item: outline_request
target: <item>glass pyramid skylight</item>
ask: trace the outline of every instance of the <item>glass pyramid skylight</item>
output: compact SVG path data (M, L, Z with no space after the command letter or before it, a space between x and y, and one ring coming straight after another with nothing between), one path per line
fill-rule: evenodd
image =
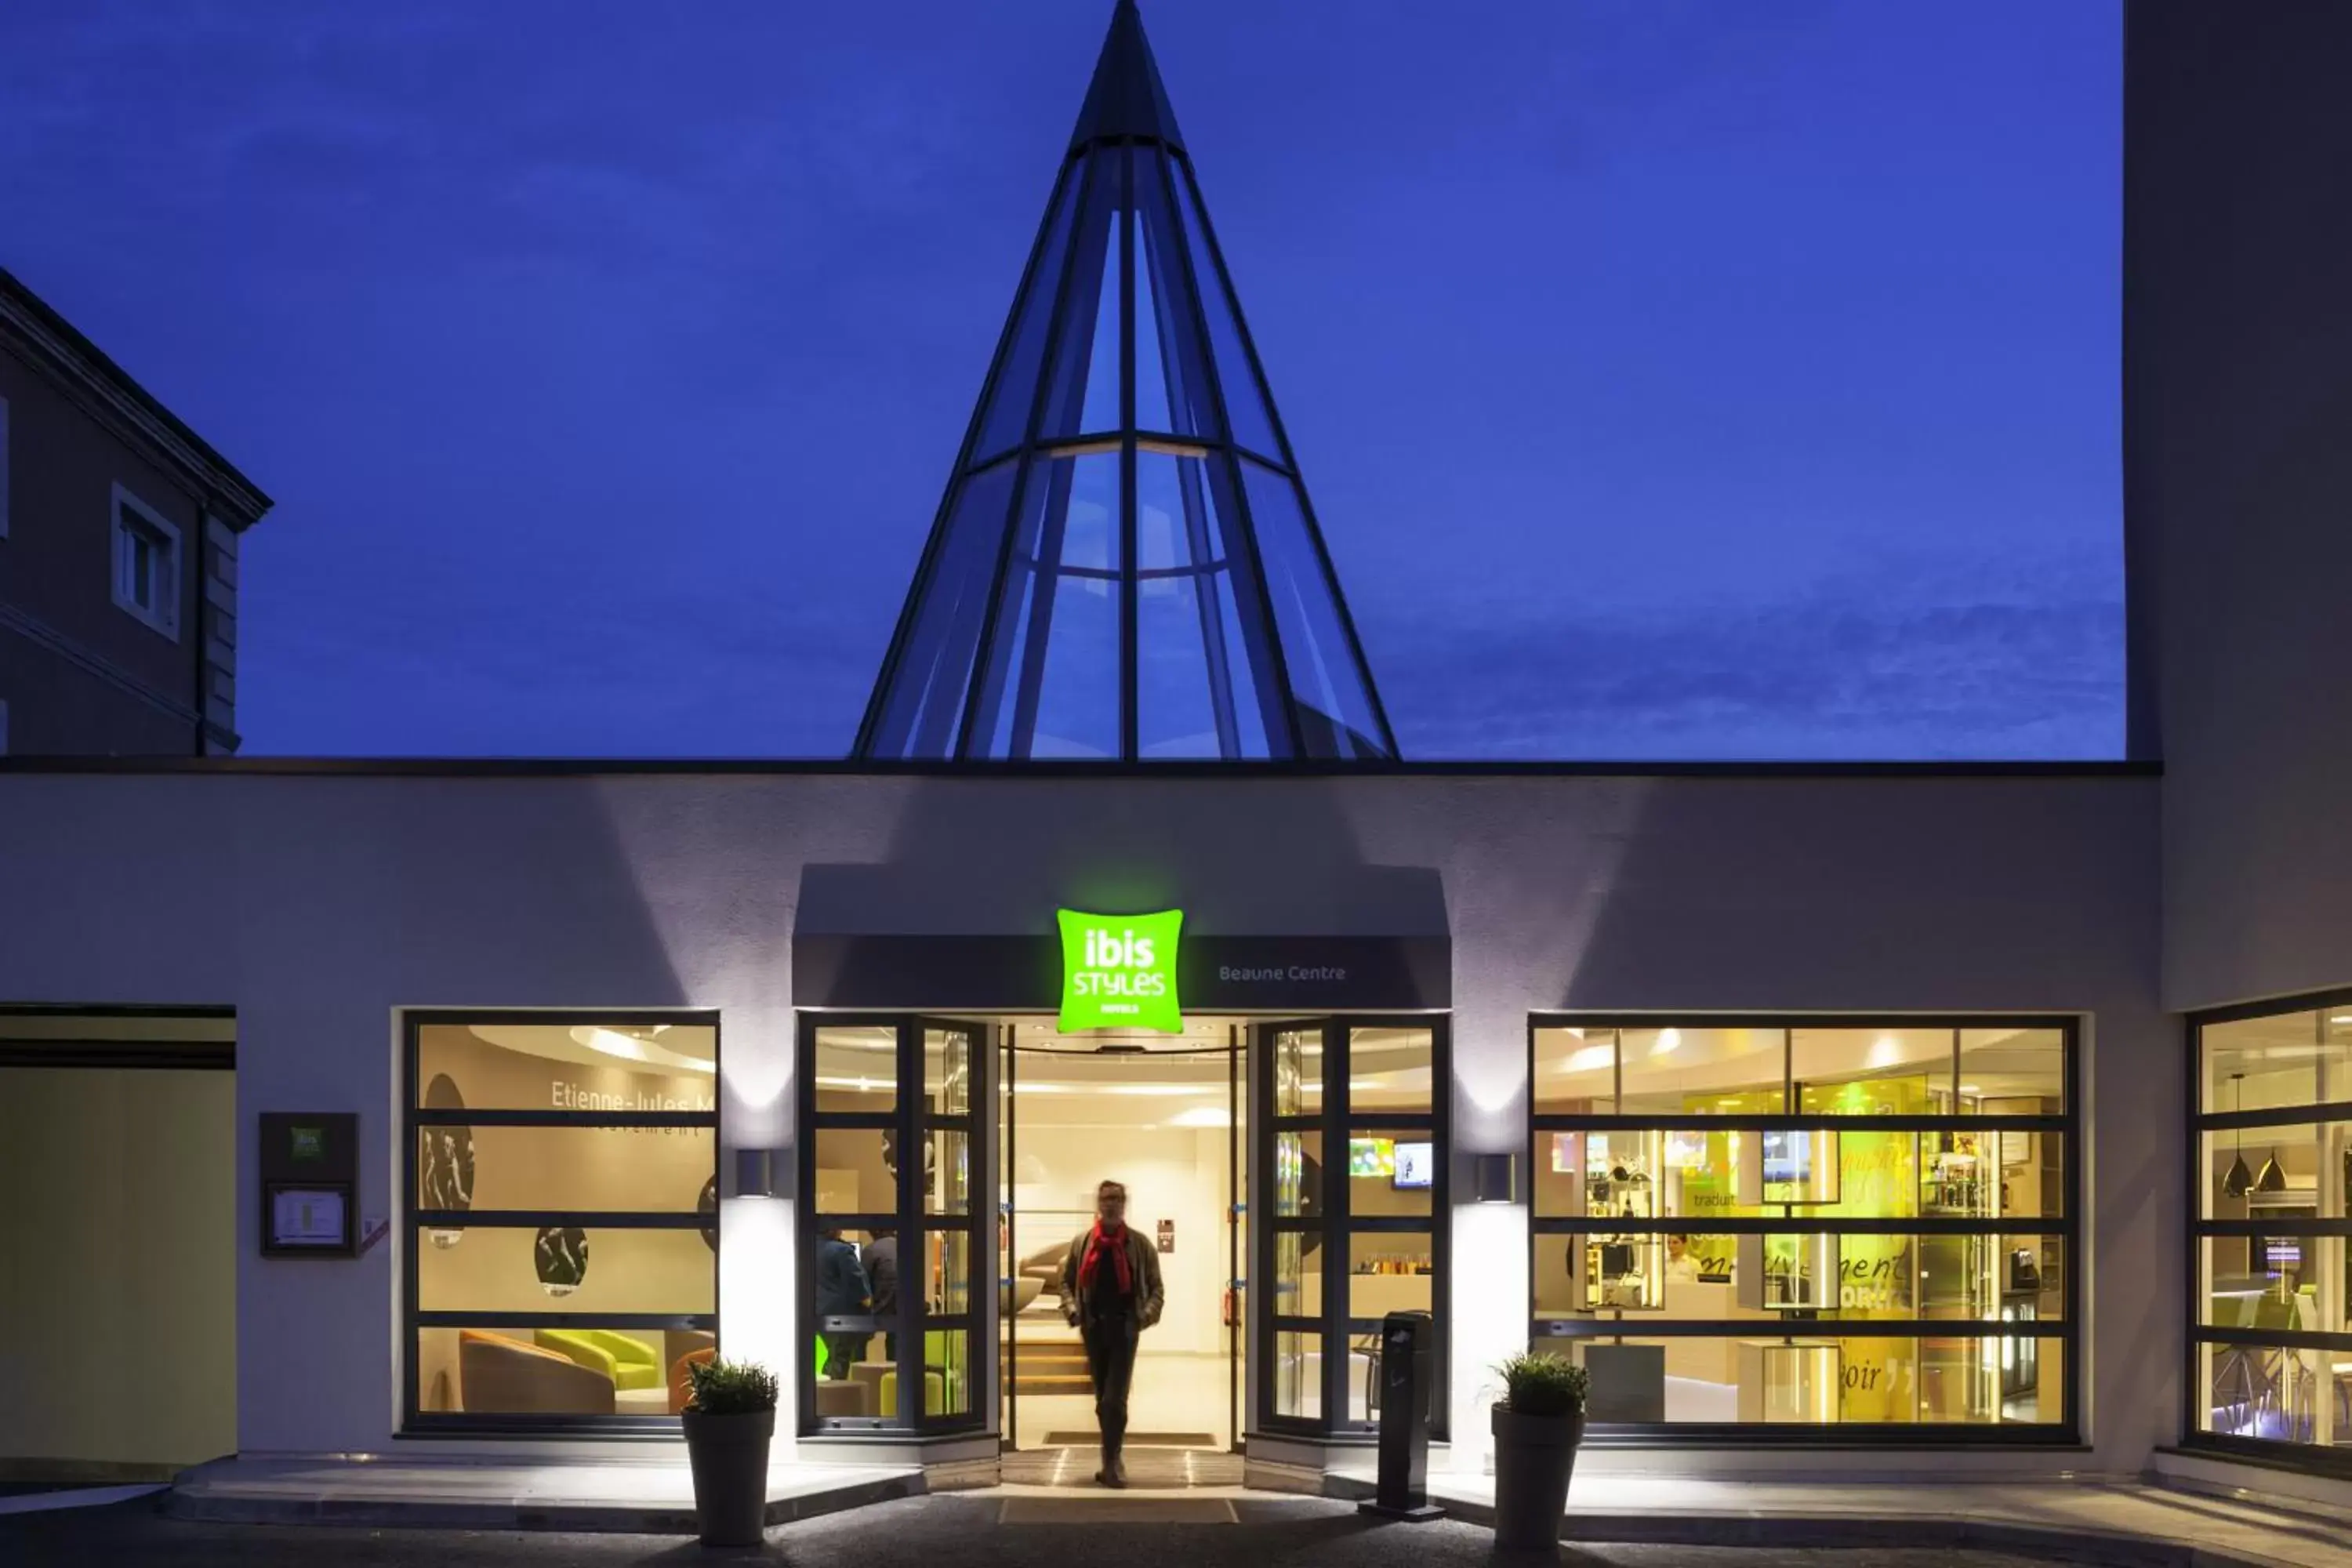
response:
M1391 759L1395 746L1243 319L1132 0L1120 0L1036 243L859 734L856 754L864 759Z

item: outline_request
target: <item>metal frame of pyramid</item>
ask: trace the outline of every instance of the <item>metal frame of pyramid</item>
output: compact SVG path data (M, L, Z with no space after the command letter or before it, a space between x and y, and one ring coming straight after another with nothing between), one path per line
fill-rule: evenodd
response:
M856 740L859 760L1394 760L1394 740L1249 333L1133 0L1119 0L1051 198Z

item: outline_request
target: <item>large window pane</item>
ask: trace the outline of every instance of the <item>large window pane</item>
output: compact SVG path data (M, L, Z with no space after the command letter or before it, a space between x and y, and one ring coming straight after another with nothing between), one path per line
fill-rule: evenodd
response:
M698 1229L638 1229L612 1226L554 1226L537 1227L471 1226L451 1241L429 1230L417 1233L415 1255L420 1311L572 1314L648 1313L706 1314L716 1311L714 1254Z
M933 1116L966 1115L971 1110L971 1082L976 1036L972 1028L932 1026L923 1030L925 1110Z
M1802 1028L1790 1031L1791 1068L1800 1111L1838 1116L1952 1114L1955 1029L1874 1026L1858 1028Z
M1156 149L1138 149L1133 164L1138 225L1136 380L1137 423L1139 428L1214 437L1219 432L1204 365L1194 299L1187 284L1181 230L1163 170L1163 155Z
M1177 575L1141 579L1136 585L1138 628L1136 697L1139 753L1145 758L1181 759L1213 758L1226 753L1220 734L1220 693L1230 703L1229 671L1211 668L1211 649L1223 656L1222 630L1213 624L1220 609L1208 575Z
M2203 1286L2200 1293L2200 1322L2207 1326L2260 1333L2352 1331L2347 1310L2347 1290L2352 1290L2346 1238L2283 1233L2264 1236L2205 1237L2200 1243ZM2352 1350L2339 1354L2352 1378Z
M875 744L884 755L938 756L951 753L959 734L965 694L976 654L988 595L993 584L1018 464L1009 459L968 479L958 497L900 652Z
M2062 1030L1998 1028L1960 1030L1958 1090L1962 1113L1995 1115L2058 1114L2064 1110L2064 1037Z
M1284 1230L1273 1236L1274 1287L1270 1307L1277 1317L1319 1318L1322 1310L1321 1258L1324 1237L1319 1230L1297 1231Z
M923 1262L924 1310L934 1316L961 1316L972 1310L972 1260L968 1229L926 1232Z
M1428 1027L1350 1027L1348 1031L1349 1105L1357 1111L1398 1114L1429 1112L1433 1106L1433 1031Z
M1769 1028L1722 1028L1664 1026L1620 1030L1622 1086L1622 1113L1755 1115L1781 1113L1785 1109L1785 1031Z
M1334 587L1313 542L1292 480L1246 460L1239 465L1289 681L1309 755L1341 758L1382 756L1386 748L1341 618Z
M963 1415L972 1409L975 1368L971 1352L971 1335L961 1330L932 1330L924 1333L923 1360L925 1387L923 1415L934 1417Z
M1321 1333L1282 1331L1274 1335L1274 1412L1276 1415L1311 1420L1318 1419L1323 1412Z
M1997 1132L1952 1131L1919 1134L1920 1213L1938 1217L1987 1217L2055 1218L2064 1214L2064 1139L2061 1134L2007 1131Z
M886 1026L822 1027L815 1031L815 1058L814 1109L822 1112L888 1113L896 1107L897 1033L894 1027Z
M608 1330L581 1327L552 1319L537 1327L432 1326L417 1330L414 1342L420 1412L432 1415L674 1415L683 1408L688 1365L715 1354L716 1334L707 1330Z
M820 1128L814 1133L815 1193L814 1210L821 1214L888 1214L897 1212L897 1137L892 1130Z
M1217 374L1234 441L1252 450L1279 462L1283 456L1244 349L1237 314L1221 279L1205 230L1205 218L1189 172L1185 177L1174 177L1185 198L1183 218L1192 267L1213 343Z
M707 1025L541 1023L524 1020L420 1025L416 1032L420 1109L599 1112L715 1112L716 1030Z
M1065 575L1052 593L1052 626L1045 644L1035 731L1027 754L1039 758L1115 758L1119 754L1121 714L1120 594L1116 580Z
M1532 1099L1535 1114L1608 1115L1616 1112L1616 1030L1559 1026L1534 1029Z
M2328 1122L2203 1132L2202 1215L2208 1219L2286 1221L2313 1218L2339 1219L2347 1216L2347 1188L2352 1182L2352 1122Z
M1320 1214L1324 1179L1323 1136L1318 1131L1298 1131L1276 1133L1273 1180L1275 1212L1278 1217L1315 1217Z
M434 1125L417 1128L417 1208L427 1210L685 1212L714 1203L718 1135L714 1128L630 1128L550 1126Z
M1273 1037L1275 1114L1278 1117L1312 1116L1321 1113L1324 1072L1322 1030L1318 1028L1277 1031Z
M2352 1101L2352 1003L2207 1025L2200 1029L2203 1053L2203 1110L2213 1113L2288 1108L2318 1103Z
M1348 1163L1349 1204L1351 1218L1424 1216L1432 1214L1437 1149L1431 1131L1355 1130L1349 1138Z
M1075 232L1071 269L1063 296L1060 335L1052 352L1039 434L1046 441L1115 431L1118 426L1119 253L1125 226L1119 216L1125 201L1126 148L1108 147L1094 152L1088 186Z
M2321 1447L2352 1446L2352 1417L2347 1417L2340 1392L2347 1375L2352 1375L2352 1355L2344 1352L2279 1347L2205 1344L2197 1347L2195 1385L2205 1392L2195 1418L2198 1430L2242 1439Z
M2054 1425L2064 1420L2063 1341L2028 1336L1883 1338L1801 1334L1793 1336L1705 1337L1595 1342L1538 1336L1532 1348L1574 1360L1593 1374L1598 1392L1590 1417L1599 1422L1684 1425L1824 1426L1930 1423L1984 1426Z
M1433 1243L1429 1231L1353 1233L1349 1243L1348 1289L1343 1315L1352 1320L1379 1320L1392 1311L1433 1311Z
M989 458L1019 443L1026 432L1053 307L1066 262L1069 231L1085 174L1085 165L1072 166L1065 174L1048 222L1046 240L1035 262L1016 312L1015 322L982 427L976 455Z
M1804 1229L1799 1215L1787 1232L1728 1235L1646 1233L1633 1226L1541 1233L1535 1237L1534 1288L1538 1319L1645 1312L1668 1321L1752 1321L1759 1325L1813 1321L2053 1322L2063 1319L2067 1251L2061 1237L1994 1232L1961 1235L1835 1233Z
M932 1129L924 1132L925 1162L923 1175L924 1207L928 1213L955 1215L969 1214L972 1186L971 1165L971 1138L964 1130Z
M408 1325L415 1409L420 1416L668 1415L682 1356L713 1345L719 1207L715 1100L716 1030L711 1025L614 1018L576 1022L520 1015L489 1015L464 1021L417 1020L410 1038L415 1100L405 1132L415 1152L415 1187L403 1195L413 1244L407 1254L417 1318ZM614 1318L686 1319L693 1331L622 1328ZM611 1119L651 1114L695 1119L683 1126L614 1126ZM472 1321L495 1315L541 1326L517 1329ZM530 1214L531 1225L480 1223L501 1214ZM661 1217L667 1224L627 1223L616 1216Z

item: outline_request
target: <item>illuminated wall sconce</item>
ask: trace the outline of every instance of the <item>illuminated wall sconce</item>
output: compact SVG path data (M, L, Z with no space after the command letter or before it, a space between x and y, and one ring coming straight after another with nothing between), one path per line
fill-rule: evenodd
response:
M783 1195L777 1180L784 1163L778 1158L779 1151L761 1148L740 1148L735 1152L737 1195L746 1197L776 1197Z
M1477 1154L1474 1158L1473 1181L1473 1199L1477 1204L1511 1204L1517 1202L1517 1156L1511 1152Z

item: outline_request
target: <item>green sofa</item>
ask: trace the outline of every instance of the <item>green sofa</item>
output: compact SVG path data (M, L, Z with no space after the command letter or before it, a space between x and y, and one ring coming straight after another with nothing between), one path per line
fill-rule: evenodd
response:
M667 1384L656 1348L632 1337L610 1331L585 1328L568 1330L541 1329L536 1332L536 1344L609 1377L617 1390L659 1389Z

